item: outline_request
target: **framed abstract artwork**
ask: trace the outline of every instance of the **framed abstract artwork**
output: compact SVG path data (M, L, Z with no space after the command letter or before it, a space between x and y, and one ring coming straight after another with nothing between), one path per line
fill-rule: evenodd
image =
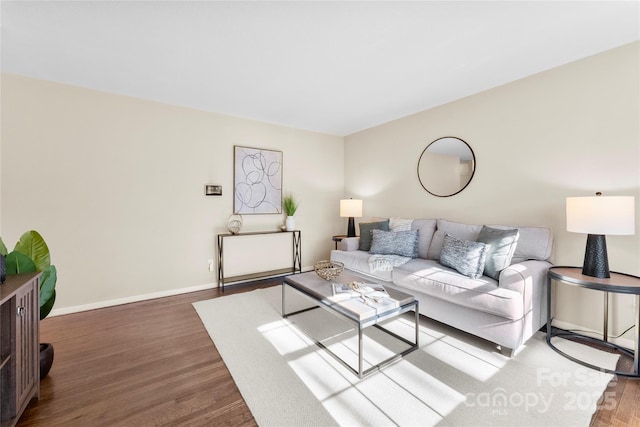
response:
M234 213L241 214L282 214L282 175L283 153L279 151L239 146L234 146Z

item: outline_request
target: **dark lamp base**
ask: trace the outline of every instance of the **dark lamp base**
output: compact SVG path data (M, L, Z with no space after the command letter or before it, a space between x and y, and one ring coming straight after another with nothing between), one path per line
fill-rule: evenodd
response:
M347 237L356 237L355 230L355 226L354 217L349 217L348 220L348 226Z
M587 238L582 274L593 277L600 278L610 278L610 273L609 269L607 252L605 235L589 234Z

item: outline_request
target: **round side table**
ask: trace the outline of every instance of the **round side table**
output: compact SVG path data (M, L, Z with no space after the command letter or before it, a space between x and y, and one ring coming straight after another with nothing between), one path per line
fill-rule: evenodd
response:
M336 235L332 236L332 239L335 243L335 249L337 249L337 245L339 241L340 243L344 238L348 237L345 235Z
M640 377L640 338L639 334L640 322L640 277L621 273L611 272L610 278L604 279L583 275L581 267L562 267L551 267L547 274L547 335L546 340L549 346L557 352L567 358L584 366L609 373L629 377ZM551 286L552 280L565 284L604 292L604 311L603 338L599 339L569 331L554 331L552 327L551 306ZM578 338L613 348L625 355L633 358L633 372L624 372L606 369L585 362L563 352L554 346L551 341L553 336L571 337ZM608 292L636 295L634 319L635 325L635 347L633 351L610 342L608 338Z

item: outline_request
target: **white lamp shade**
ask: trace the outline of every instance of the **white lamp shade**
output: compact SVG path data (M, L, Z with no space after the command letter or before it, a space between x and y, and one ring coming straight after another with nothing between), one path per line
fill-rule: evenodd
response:
M362 217L362 200L354 199L344 199L340 201L340 217Z
M566 209L567 231L588 234L613 235L633 235L635 232L635 208L634 197L630 196L594 196L592 197L568 197L566 200Z

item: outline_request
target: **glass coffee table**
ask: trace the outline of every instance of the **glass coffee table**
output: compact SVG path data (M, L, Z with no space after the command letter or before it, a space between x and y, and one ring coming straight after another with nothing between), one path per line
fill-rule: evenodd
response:
M390 288L386 288L370 279L361 277L345 272L333 280L323 280L314 271L287 276L284 280L282 286L282 317L287 318L311 310L322 308L352 324L358 335L357 368L353 367L321 342L311 337L319 347L325 350L343 365L359 377L363 378L398 360L417 349L419 345L419 318L418 301L411 295ZM372 326L409 346L405 350L398 352L378 363L365 369L363 363L363 330ZM413 341L397 334L382 326L380 322L392 319L407 311L415 311L414 322L415 335ZM311 307L291 312L286 312L286 293L287 288L293 289L313 303ZM348 289L352 282L358 282L354 288Z

